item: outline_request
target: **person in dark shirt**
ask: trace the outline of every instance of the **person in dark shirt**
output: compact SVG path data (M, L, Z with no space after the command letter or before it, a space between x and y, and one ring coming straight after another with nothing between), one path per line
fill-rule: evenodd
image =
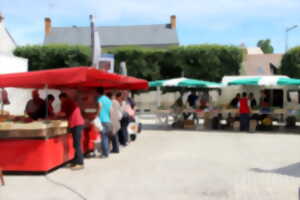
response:
M238 107L238 105L240 98L240 93L236 94L236 97L235 98L231 100L230 105L231 107L236 108Z
M54 117L55 115L53 105L53 101L54 103L55 97L53 95L49 94L45 100L47 107L48 111L47 115L49 116L47 117Z
M192 91L190 95L189 95L187 100L189 104L189 106L194 108L196 106L196 102L198 98L198 97L195 92L196 91Z
M250 105L252 109L256 107L257 106L257 102L255 98L253 93L252 92L250 93L249 94Z
M270 106L270 100L268 96L265 91L261 91L260 103L260 107L263 108L269 108Z
M46 104L44 100L40 98L38 90L34 90L32 93L32 99L28 101L28 102L25 109L25 113L31 118L35 120L43 118L45 118L46 114Z

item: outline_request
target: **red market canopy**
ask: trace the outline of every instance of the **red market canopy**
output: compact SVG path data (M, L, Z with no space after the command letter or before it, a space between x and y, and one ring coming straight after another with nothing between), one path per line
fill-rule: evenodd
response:
M120 89L137 90L148 89L148 82L144 80L122 75L110 73L90 67L73 67L71 68L65 68L49 70L44 70L29 72L6 74L0 75L0 87L33 88L62 88L91 87L100 87Z

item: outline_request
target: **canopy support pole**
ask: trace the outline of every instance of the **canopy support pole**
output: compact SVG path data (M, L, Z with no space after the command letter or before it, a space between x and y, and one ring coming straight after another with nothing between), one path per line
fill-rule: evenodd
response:
M46 107L46 111L45 114L46 112L45 116L47 120L49 114L48 111L48 97L49 93L48 88L48 84L45 85L46 99L45 97L46 101L45 103L46 103L45 109Z
M156 93L157 91L157 96L156 94L157 98L157 107L158 109L161 105L161 87L159 86L158 85L157 89Z
M4 115L4 105L3 96L4 88L1 88L1 95L2 93L1 102L1 115Z

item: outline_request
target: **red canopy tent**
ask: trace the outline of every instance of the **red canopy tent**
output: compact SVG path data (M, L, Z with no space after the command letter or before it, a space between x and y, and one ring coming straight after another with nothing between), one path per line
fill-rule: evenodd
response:
M122 75L110 73L90 67L73 67L71 68L65 68L49 70L44 70L29 72L6 74L0 75L0 87L6 87L29 88L42 88L46 87L51 88L62 88L67 87L71 88L78 87L100 87L122 89L136 90L147 89L148 87L148 82L144 80Z
M103 87L113 89L118 89L139 90L148 88L148 82L144 80L132 77L109 73L90 67L73 67L71 68L67 68L20 73L6 74L0 75L0 88L8 87L25 88L51 88L55 89L70 88ZM46 172L59 166L73 158L74 152L71 133L48 138L32 139L28 138L24 139L0 139L0 165L5 171L42 172ZM84 132L82 139L83 141L83 151L86 152L90 149L90 133L93 130Z

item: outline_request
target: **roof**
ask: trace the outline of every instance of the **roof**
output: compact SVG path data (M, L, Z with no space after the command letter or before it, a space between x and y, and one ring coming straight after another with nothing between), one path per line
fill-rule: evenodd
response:
M5 28L6 31L11 40L14 44L16 47L17 45L17 43L16 42L8 30L8 29Z
M100 41L102 46L123 46L146 45L179 45L176 29L171 29L169 24L164 24L162 25L150 25L128 26L116 26L100 27L96 27L96 31L100 34ZM44 44L56 44L61 43L73 45L90 45L90 27L75 27L53 27L50 33L45 37Z
M243 63L243 67L245 75L272 75L272 72L270 66L271 64L277 68L279 68L280 64L281 64L282 54L257 54L255 55L246 55L245 59Z
M3 21L1 22L0 23L0 52L3 53L12 55L13 54L13 50L16 48L16 44L14 40L8 31L5 27L5 25Z

